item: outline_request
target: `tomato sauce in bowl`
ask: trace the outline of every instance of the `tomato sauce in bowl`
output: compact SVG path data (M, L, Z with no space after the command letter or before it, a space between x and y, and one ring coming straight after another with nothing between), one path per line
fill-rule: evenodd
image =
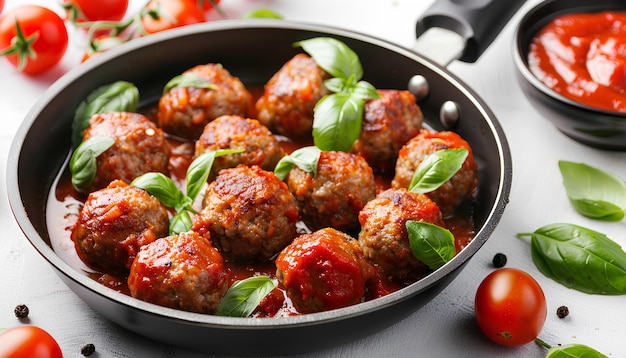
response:
M626 12L614 11L605 11L596 13L572 13L559 16L553 19L540 30L532 40L528 54L528 66L531 72L548 87L563 96L582 104L610 111L626 113Z

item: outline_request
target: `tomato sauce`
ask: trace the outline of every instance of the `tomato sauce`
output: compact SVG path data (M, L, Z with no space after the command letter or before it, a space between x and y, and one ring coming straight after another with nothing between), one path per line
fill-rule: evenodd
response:
M546 85L558 93L574 101L590 106L611 111L626 112L626 12L605 11L597 13L576 13L559 16L546 25L532 40L528 57L528 65L531 72Z

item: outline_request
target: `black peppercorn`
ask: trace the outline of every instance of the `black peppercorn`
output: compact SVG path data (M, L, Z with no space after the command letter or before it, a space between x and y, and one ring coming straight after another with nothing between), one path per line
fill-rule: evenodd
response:
M88 344L87 344L81 348L81 354L84 356L89 356L95 353L95 345L90 343Z
M557 315L559 318L563 318L567 316L569 314L569 310L567 306L561 306L557 308Z
M507 256L502 253L496 253L493 258L492 262L494 267L499 268L503 267L506 265L507 261Z
M29 313L29 308L24 304L20 304L16 306L14 310L14 313L17 318L22 319L28 317Z

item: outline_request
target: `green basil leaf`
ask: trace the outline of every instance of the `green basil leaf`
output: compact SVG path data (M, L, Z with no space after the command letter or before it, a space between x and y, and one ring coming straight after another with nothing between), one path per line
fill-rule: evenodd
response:
M169 225L169 235L174 235L189 231L191 228L193 223L190 214L189 210L180 210L177 214L170 218Z
M456 255L456 251L453 234L448 230L442 227L430 223L418 221L408 220L406 224L411 249L414 256L420 261L427 265L430 269L435 270L449 261Z
M413 176L410 184L408 190L414 192L423 193L433 192L455 175L462 166L468 155L468 150L463 148L459 149L445 149L439 150L429 155L420 163Z
M195 200L195 199L201 190L203 186L207 181L209 175L215 158L224 155L240 153L245 151L242 149L218 149L220 150L206 152L196 158L190 165L187 171L186 178L186 189L187 195L191 200Z
M363 70L359 59L355 52L342 42L336 39L328 37L319 37L297 42L293 45L302 47L316 62L322 69L334 77L346 79L353 77L355 81L359 81L363 75Z
M592 348L585 345L579 344L571 344L567 345L559 346L554 346L549 349L547 353L545 358L608 358L607 356L600 352Z
M189 201L172 180L168 177L161 173L155 172L151 172L142 175L134 179L130 184L134 186L145 190L156 198L166 206L178 209L187 205Z
M289 155L283 157L277 164L274 170L274 174L280 179L284 181L287 177L291 169L296 166L314 177L316 176L317 168L321 151L320 149L314 146L308 146L296 150Z
M315 145L322 150L329 151L349 151L354 143L358 138L360 134L364 107L364 100L347 94L339 93L328 95L319 100L314 109L313 136Z
M546 276L568 287L585 293L615 295L626 294L626 254L618 244L603 234L587 228L571 224L551 224L540 228L532 233L518 233L518 237L531 236L531 252L533 261L539 270Z
M368 82L364 81L359 81L355 86L348 89L349 93L352 95L365 100L369 99L373 99L380 98L379 94L374 86Z
M220 316L241 317L248 317L256 308L266 295L276 287L276 283L267 276L255 276L243 280L237 281L230 287L217 309L216 314Z
M139 91L135 85L131 83L123 81L119 81L99 87L90 93L80 104L76 110L72 124L72 143L75 148L82 142L84 130L89 127L89 121L94 114L112 112L134 112L137 106L139 95Z
M261 8L261 9L252 10L243 14L241 18L243 19L260 18L280 19L284 18L281 15L269 9L265 8Z
M585 164L565 161L559 161L559 166L563 179L565 188L569 199L573 206L580 214L591 218L608 221L619 221L624 218L626 209L626 182L618 176Z
M164 86L163 93L167 92L173 88L178 87L191 87L195 88L216 89L216 86L198 74L196 73L184 73L173 78Z
M71 181L73 186L77 191L82 192L88 191L92 184L97 172L97 157L111 147L115 142L112 138L98 137L91 137L80 144L73 153L69 165L71 176Z

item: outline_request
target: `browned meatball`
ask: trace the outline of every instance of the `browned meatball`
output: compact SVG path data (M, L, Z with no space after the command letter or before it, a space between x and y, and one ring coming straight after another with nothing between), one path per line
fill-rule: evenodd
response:
M285 184L272 173L255 166L240 165L235 168L225 169L220 172L215 180L208 185L201 212L194 219L192 230L201 233L209 232L213 243L225 256L244 261L267 261L292 241L295 236L298 213L295 200Z
M165 138L163 131L155 126L148 118L140 114L125 112L113 112L109 113L97 114L90 119L90 124L84 134L84 140L93 137L104 137L114 139L114 144L97 158L97 171L90 190L96 190L106 187L112 180L119 179L129 183L138 176L150 172L159 172L167 174L170 155L170 151Z
M347 234L331 228L327 228L308 234L304 234L298 237L280 253L276 260L277 272L277 277L285 287L289 297L298 311L302 313L311 313L340 308L359 303L363 300L366 281L373 276L373 269L365 260L358 242Z
M157 240L142 248L132 265L128 279L128 287L132 296L139 299L162 306L194 312L211 314L215 312L228 288L229 277L220 254L207 239L194 232L187 232Z
M313 110L318 100L329 93L323 82L331 76L322 70L312 58L305 54L297 54L282 67L265 85L264 94L256 101L257 119L275 133L296 139L301 138L310 138L312 134Z
M362 227L358 240L365 256L368 261L380 267L385 274L398 282L409 281L420 277L428 271L428 267L413 256L410 246L406 224L409 220L426 222L441 226L445 226L441 214L437 205L425 195L413 192L409 192L405 189L388 189L379 194L376 198L367 203L359 215L359 220Z
M268 128L253 119L248 119L238 116L221 116L206 125L202 134L195 145L195 153L196 157L208 151L214 151L220 149L244 149L243 153L226 155L215 158L212 169L213 177L222 169L235 167L241 163L249 166L256 165L265 170L273 170L277 163L284 155L284 151L277 140Z
M327 151L329 152L321 152L315 177L295 166L290 172L287 181L288 187L296 199L300 213L301 218L311 230L316 230L326 227L332 227L342 231L349 232L359 227L358 214L365 204L376 196L376 187L372 170L364 159L360 156L343 152Z
M478 170L469 144L456 133L448 131L435 132L423 129L419 134L408 142L401 150L397 161L395 175L391 186L395 188L409 188L414 172L425 157L439 150L445 149L466 148L469 152L468 156L460 169L451 179L436 190L425 194L438 204L445 217L451 215L462 202L475 197L478 183Z
M147 192L118 180L113 182L107 187L91 193L88 197L79 214L78 219L71 234L72 239L75 243L77 252L83 261L94 268L114 273L127 272L141 247L155 240L168 234L168 214L165 207L154 197Z
M232 115L247 116L252 108L252 96L241 81L237 77L233 77L222 65L212 63L194 67L184 72L199 75L213 85L216 88L175 87L166 92L159 100L157 117L159 126L166 132L187 139L197 139L201 134L206 124L218 117L224 115Z
M352 147L351 152L359 154L365 158L374 171L381 173L389 172L393 170L400 148L409 140L417 134L421 128L423 120L423 114L415 102L415 98L409 91L391 90L377 90L381 97L377 99L368 100L365 105L361 134Z

